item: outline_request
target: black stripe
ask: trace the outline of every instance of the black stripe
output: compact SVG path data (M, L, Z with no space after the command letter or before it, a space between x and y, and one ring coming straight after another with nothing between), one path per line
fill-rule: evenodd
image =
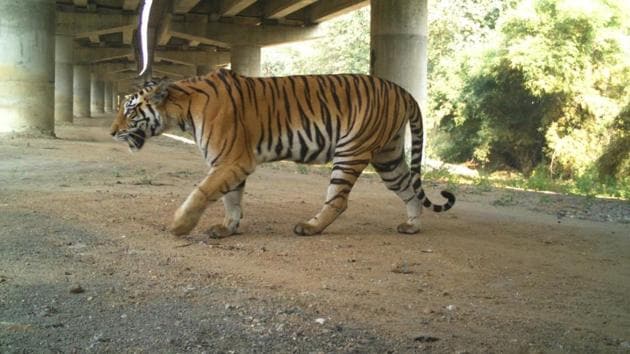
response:
M351 187L354 185L349 181L341 178L333 178L330 180L330 184L339 185L347 185Z

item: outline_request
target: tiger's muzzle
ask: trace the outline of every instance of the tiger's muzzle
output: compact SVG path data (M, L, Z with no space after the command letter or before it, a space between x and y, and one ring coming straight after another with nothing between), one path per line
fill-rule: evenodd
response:
M130 150L135 151L140 150L143 146L146 139L146 134L143 130L139 129L131 129L129 130L112 133L115 140L120 141L125 141L128 143Z

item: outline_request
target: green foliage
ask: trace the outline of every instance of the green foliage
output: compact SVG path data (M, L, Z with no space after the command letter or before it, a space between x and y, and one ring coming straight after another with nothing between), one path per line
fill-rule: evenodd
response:
M309 172L309 168L304 164L296 164L296 171L300 174L307 175Z
M628 172L629 139L627 119L628 113L620 113L621 107L630 101L630 27L627 14L628 7L622 0L527 0L516 2L506 2L486 0L444 0L456 14L472 20L437 19L431 30L432 39L438 41L436 54L430 58L430 107L436 120L432 126L441 142L431 147L431 152L450 162L474 161L491 169L514 169L531 176L531 183L538 183L542 170L547 178L573 178L577 182L574 187L582 191L599 189L591 178L597 164L600 179L609 176L619 179ZM485 10L479 11L480 3Z
M276 48L272 51L263 50L262 70L264 75L276 76L294 74L320 74L343 73L369 73L369 56L370 36L369 32L370 16L369 6L324 23L324 32L321 38L297 46L293 45Z
M596 167L600 180L604 180L611 177L620 180L625 176L630 176L630 102L629 102L615 119L614 124L615 129L610 142L605 148L603 154L596 160Z

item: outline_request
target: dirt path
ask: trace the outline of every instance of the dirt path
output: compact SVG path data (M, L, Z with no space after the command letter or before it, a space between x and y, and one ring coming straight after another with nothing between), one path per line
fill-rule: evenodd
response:
M207 171L195 147L161 137L153 140L138 154L128 154L126 146L109 140L103 119L80 120L73 126L58 128L59 140L0 139L0 352L89 352L94 351L193 352L290 352L404 352L428 350L439 352L629 352L630 342L630 203L460 186L456 208L444 214L424 213L424 232L413 237L395 234L395 226L405 217L402 203L373 176L362 177L352 194L349 209L323 236L297 238L291 232L294 222L307 219L320 208L327 183L325 174L283 163L263 166L248 180L240 235L220 240L208 239L202 231L223 218L221 204L211 206L192 236L177 240L165 231L175 209ZM436 200L439 187L427 182L427 190Z

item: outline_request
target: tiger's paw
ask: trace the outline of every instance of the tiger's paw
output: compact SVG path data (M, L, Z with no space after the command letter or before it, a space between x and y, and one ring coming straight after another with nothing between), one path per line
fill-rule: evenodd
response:
M315 227L307 223L299 223L295 225L293 230L296 235L301 236L310 236L315 235L320 233L321 231L319 230Z
M223 238L232 235L236 233L236 229L233 230L221 224L218 224L211 226L207 231L208 236L211 238Z
M170 231L173 235L178 236L189 234L196 225L199 219L199 215L196 213L185 213L179 209L175 214L174 220L170 228Z
M170 228L170 232L174 235L177 236L181 236L189 234L192 229L193 229L195 225L189 225L179 224L173 223Z
M420 228L419 225L412 224L408 223L402 223L397 226L397 231L398 233L407 234L415 234L420 232Z

